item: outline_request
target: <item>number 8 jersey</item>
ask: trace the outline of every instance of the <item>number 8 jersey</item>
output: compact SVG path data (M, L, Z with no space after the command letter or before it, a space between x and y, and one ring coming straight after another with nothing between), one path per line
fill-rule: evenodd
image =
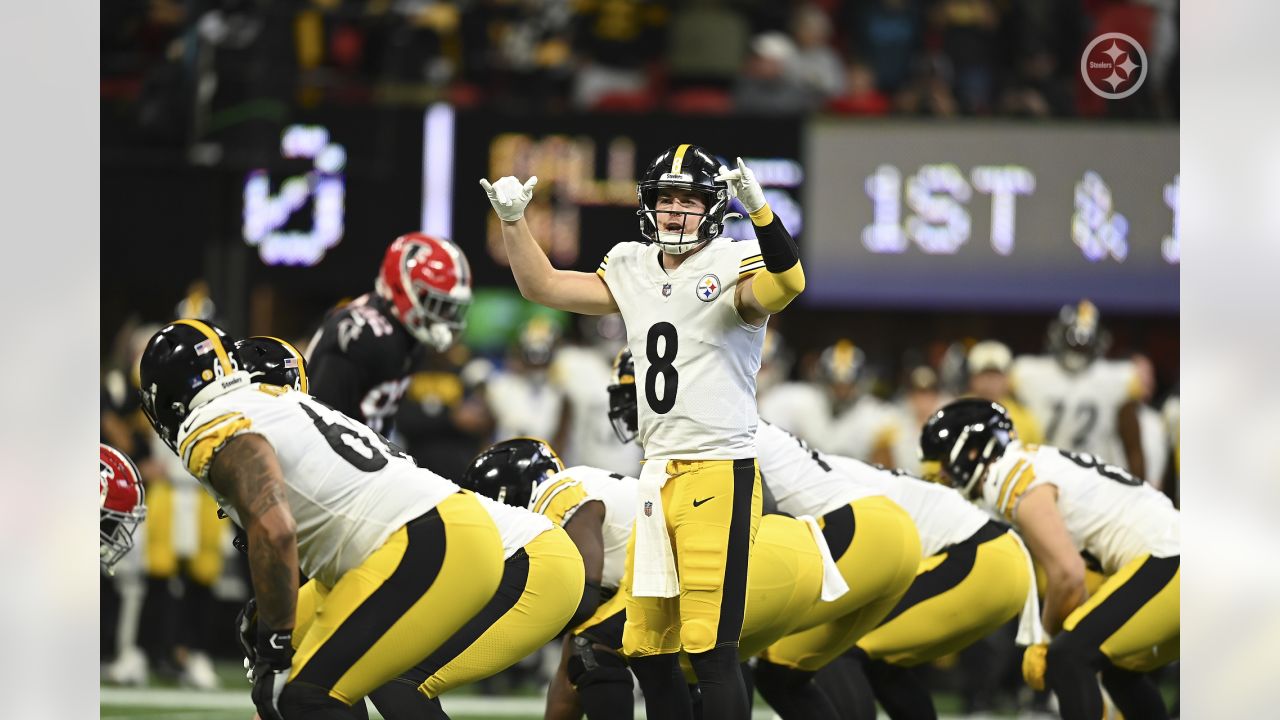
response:
M1099 561L1105 574L1110 574L1146 552L1157 558L1180 555L1180 516L1168 498L1156 489L1116 466L1105 464L1088 454L1070 452L1047 446L1024 444L1015 440L989 469L982 483L982 502L990 510L1012 521L1018 503L1028 490L1047 484L1057 488L1057 507L1078 551L1087 552Z
M460 487L417 465L406 455L394 449L377 433L308 395L272 385L256 384L220 396L194 409L179 430L177 451L187 469L200 481L234 522L244 527L235 508L210 485L208 475L213 456L229 439L243 433L255 433L266 439L275 450L284 478L290 509L296 523L300 571L331 588L345 572L359 565L398 528L429 511Z
M622 314L636 367L639 439L648 460L756 458L756 375L760 366L765 324L755 327L742 320L734 303L738 284L764 267L758 242L715 238L670 272L662 268L659 246L630 242L618 243L602 261L597 272L605 280Z

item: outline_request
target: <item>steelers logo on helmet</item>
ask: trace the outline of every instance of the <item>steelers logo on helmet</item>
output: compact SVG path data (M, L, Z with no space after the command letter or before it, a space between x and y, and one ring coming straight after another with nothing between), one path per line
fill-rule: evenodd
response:
M291 344L281 339L269 336L255 336L235 342L236 352L245 370L249 372L253 381L290 388L305 393L309 392L309 388L304 359L301 353Z
M611 381L608 387L609 405L608 416L616 436L624 444L632 442L638 436L638 399L635 381L635 366L633 357L629 349L623 348L615 358Z
M716 179L721 164L702 147L690 144L682 144L668 149L656 157L645 170L637 187L641 234L651 242L659 245L663 251L672 254L683 254L720 235L723 231L729 196L727 182ZM657 209L659 196L663 190L692 192L703 201L702 211L664 209L661 214L668 219L660 224ZM688 230L686 220L691 216L699 218L696 230Z
M143 411L160 438L176 452L176 443L179 427L192 409L223 394L250 384L250 374L243 369L226 332L212 322L183 318L170 323L154 334L146 346L139 363L139 373Z
M503 503L519 507L528 507L535 487L566 468L548 442L535 438L515 438L494 444L473 459L458 484L467 489Z
M1074 304L1065 305L1060 309L1058 317L1050 323L1047 333L1047 343L1049 351L1063 368L1073 373L1083 371L1098 358L1104 355L1110 343L1110 336L1101 326L1098 308L1090 301L1086 299Z

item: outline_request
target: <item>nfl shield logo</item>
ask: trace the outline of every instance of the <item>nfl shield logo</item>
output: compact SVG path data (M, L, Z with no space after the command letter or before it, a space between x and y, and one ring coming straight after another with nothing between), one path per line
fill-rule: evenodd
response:
M644 513L646 517L652 516L652 505L653 505L651 501L644 501Z
M669 297L672 292L672 285L669 283L665 283L662 288L662 293L664 297Z

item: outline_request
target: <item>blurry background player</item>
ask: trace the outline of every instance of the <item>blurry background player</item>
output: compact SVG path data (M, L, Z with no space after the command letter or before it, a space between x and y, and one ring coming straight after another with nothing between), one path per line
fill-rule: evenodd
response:
M550 318L536 314L521 327L508 355L505 367L494 372L485 383L483 393L494 424L493 438L498 439L517 437L536 437L550 439L557 448L563 444L567 432L566 397L559 384L552 379L549 369L559 344L560 332Z
M866 359L864 352L848 339L841 339L822 351L814 380L781 383L760 397L760 418L785 428L817 449L887 466L893 466L893 421L891 407L865 390Z
M968 378L967 395L999 403L1004 406L1020 438L1027 443L1044 443L1043 432L1037 419L1022 405L1013 398L1009 372L1013 362L1013 356L1007 345L995 340L986 340L974 344L968 351L965 364ZM917 429L915 441L918 445L918 432L923 423Z
M471 300L471 271L465 255L452 241L419 233L410 233L397 238L387 249L375 283L375 290L331 311L309 344L306 355L311 375L311 393L318 399L386 436L390 432L399 403L406 390L418 347L422 344L442 353L452 346L465 323L465 314Z
M1064 306L1047 330L1047 355L1017 357L1009 371L1014 393L1039 421L1047 443L1056 447L1087 453L1130 470L1135 476L1146 477L1138 415L1141 387L1134 363L1129 360L1106 360L1104 356L1110 344L1110 336L1101 325L1098 309L1088 300Z
M906 371L899 397L889 406L888 430L888 443L890 450L890 462L882 463L885 467L901 469L913 475L919 475L918 442L919 430L930 416L949 399L942 393L937 372L927 364L916 364Z
M1166 497L1140 479L1089 454L1020 442L1002 405L983 400L965 398L942 408L921 433L921 457L930 467L928 472L1014 524L1046 578L1042 627L1052 640L1028 647L1023 660L1023 676L1034 689L1050 688L1056 696L1064 720L1097 720L1105 709L1096 678L1098 673L1116 705L1128 718L1161 719L1169 716L1159 692L1146 674L1179 658L1180 517ZM1086 560L1106 577L1091 596L1086 587Z

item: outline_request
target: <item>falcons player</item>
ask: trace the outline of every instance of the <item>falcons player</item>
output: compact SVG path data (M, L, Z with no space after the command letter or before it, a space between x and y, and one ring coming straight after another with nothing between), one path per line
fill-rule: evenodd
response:
M426 345L440 353L451 347L464 325L465 313L471 301L471 274L468 261L461 249L449 240L413 232L397 238L387 250L372 292L330 312L309 345L307 364L312 395L384 435L389 434L398 405L408 385L410 371L419 345Z
M123 453L110 446L100 443L100 563L103 573L109 575L114 574L114 567L130 550L134 543L133 534L146 515L143 487L140 480L141 476L135 464Z

